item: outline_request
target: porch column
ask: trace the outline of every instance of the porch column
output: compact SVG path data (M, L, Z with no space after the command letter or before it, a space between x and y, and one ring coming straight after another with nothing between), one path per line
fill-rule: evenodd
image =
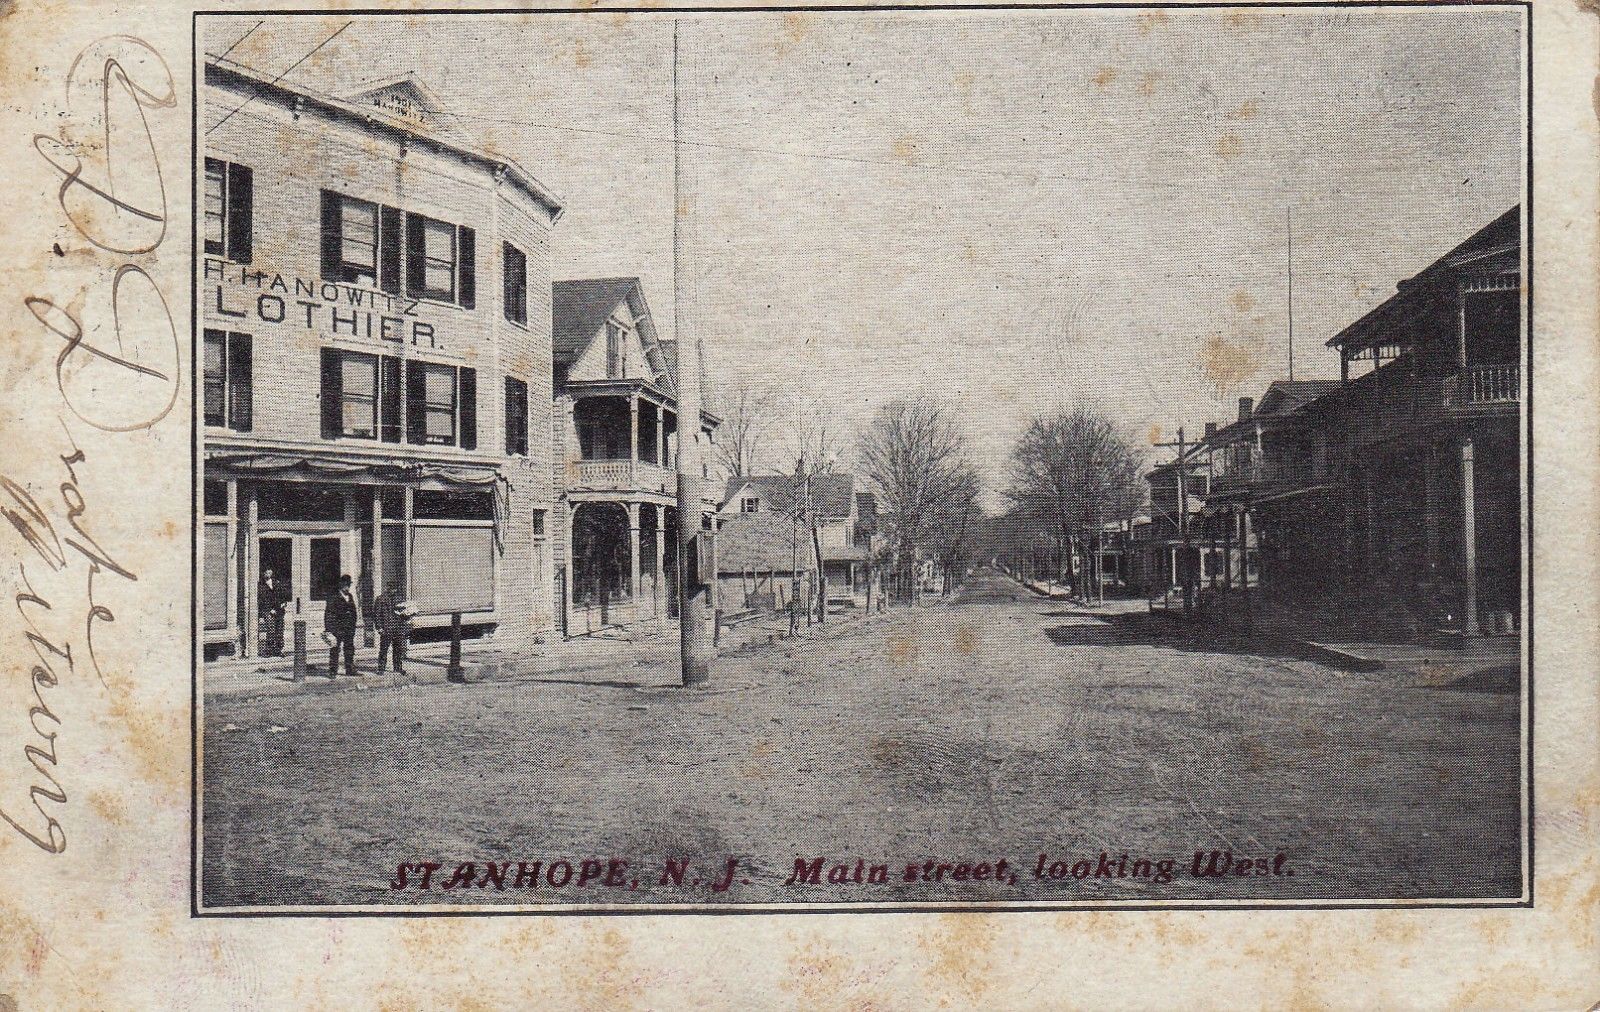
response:
M1439 563L1438 526L1438 465L1436 448L1431 445L1425 451L1423 462L1423 528L1425 572L1430 582L1436 578Z
M636 394L629 397L630 421L630 461L636 465L639 460L639 400ZM635 531L637 529L637 509L633 509Z
M659 617L664 613L661 607L661 585L664 575L665 508L656 503L653 507L655 526L654 551L654 566L652 578L652 594L653 614Z
M383 555L383 529L382 486L372 486L372 527L371 582L374 599L388 593ZM382 615L375 616L381 622Z
M640 504L636 502L628 502L627 507L629 531L631 579L630 588L630 598L637 602L639 595L641 569Z
M1463 632L1469 636L1478 636L1477 605L1476 526L1475 520L1474 445L1470 434L1461 439L1460 451L1462 482L1462 532L1465 586Z
M414 516L414 487L408 483L403 490L402 504L403 520L401 543L402 547L403 563L401 570L400 591L402 599L409 599L412 592L411 584L413 569L413 560L411 556L412 536L411 522Z
M1225 589L1231 592L1233 588L1233 536L1237 521L1237 513L1230 508L1225 514L1227 523L1223 526L1223 552L1222 557Z
M1375 580L1379 572L1376 546L1377 542L1377 526L1376 494L1369 475L1364 483L1365 539L1364 549L1368 582Z
M659 466L665 468L667 464L665 454L665 408L657 403L654 407L656 422L656 459ZM658 524L660 523L661 517L660 507L658 505Z
M564 546L566 573L563 581L563 594L562 613L564 617L563 628L563 636L570 639L574 602L574 585L576 581L576 556L574 540L574 525L575 515L578 504L568 502L564 508Z

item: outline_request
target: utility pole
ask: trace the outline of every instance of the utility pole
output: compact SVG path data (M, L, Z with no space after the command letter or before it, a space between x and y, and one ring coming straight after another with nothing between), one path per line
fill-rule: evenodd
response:
M699 438L702 425L698 338L691 338L685 323L685 282L682 262L684 206L679 73L679 43L678 20L674 18L672 60L673 241L674 331L678 349L678 373L679 441L677 485L679 540L678 549L681 681L684 686L702 685L708 680L714 647L707 629L711 583L717 574L705 570L714 564L709 553L698 552L704 509L701 494L701 456Z
M1288 379L1292 382L1294 378L1293 285L1293 276L1292 272L1293 260L1292 210L1286 206L1287 268L1287 301Z
M1190 533L1187 508L1188 498L1186 475L1186 459L1189 446L1186 441L1184 428L1179 426L1177 442L1155 443L1156 447L1175 447L1177 451L1176 469L1178 478L1179 506L1178 520L1182 549L1181 572L1184 614L1187 619L1192 616L1194 595Z

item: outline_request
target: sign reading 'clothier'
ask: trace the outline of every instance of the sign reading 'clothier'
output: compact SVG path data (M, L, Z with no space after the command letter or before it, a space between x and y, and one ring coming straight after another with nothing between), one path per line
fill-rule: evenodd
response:
M416 318L419 299L318 279L291 277L207 257L204 262L204 277L213 290L207 307L224 319L255 320L270 324L303 325L307 329L332 336L386 341L443 350L434 325Z

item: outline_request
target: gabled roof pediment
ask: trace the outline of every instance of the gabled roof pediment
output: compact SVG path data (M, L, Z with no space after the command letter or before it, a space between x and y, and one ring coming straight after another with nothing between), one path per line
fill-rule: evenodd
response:
M412 75L408 73L366 83L339 97L353 105L368 106L401 120L429 130L451 133L459 131L454 119L434 93Z

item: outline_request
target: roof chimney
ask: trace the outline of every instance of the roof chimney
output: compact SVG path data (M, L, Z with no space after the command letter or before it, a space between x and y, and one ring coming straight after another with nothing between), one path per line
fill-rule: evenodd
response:
M1240 397L1238 401L1238 420L1242 421L1251 417L1253 409L1253 399L1249 397Z
M1217 432L1218 424L1214 421L1206 421L1204 428L1204 432L1206 439L1212 436Z

